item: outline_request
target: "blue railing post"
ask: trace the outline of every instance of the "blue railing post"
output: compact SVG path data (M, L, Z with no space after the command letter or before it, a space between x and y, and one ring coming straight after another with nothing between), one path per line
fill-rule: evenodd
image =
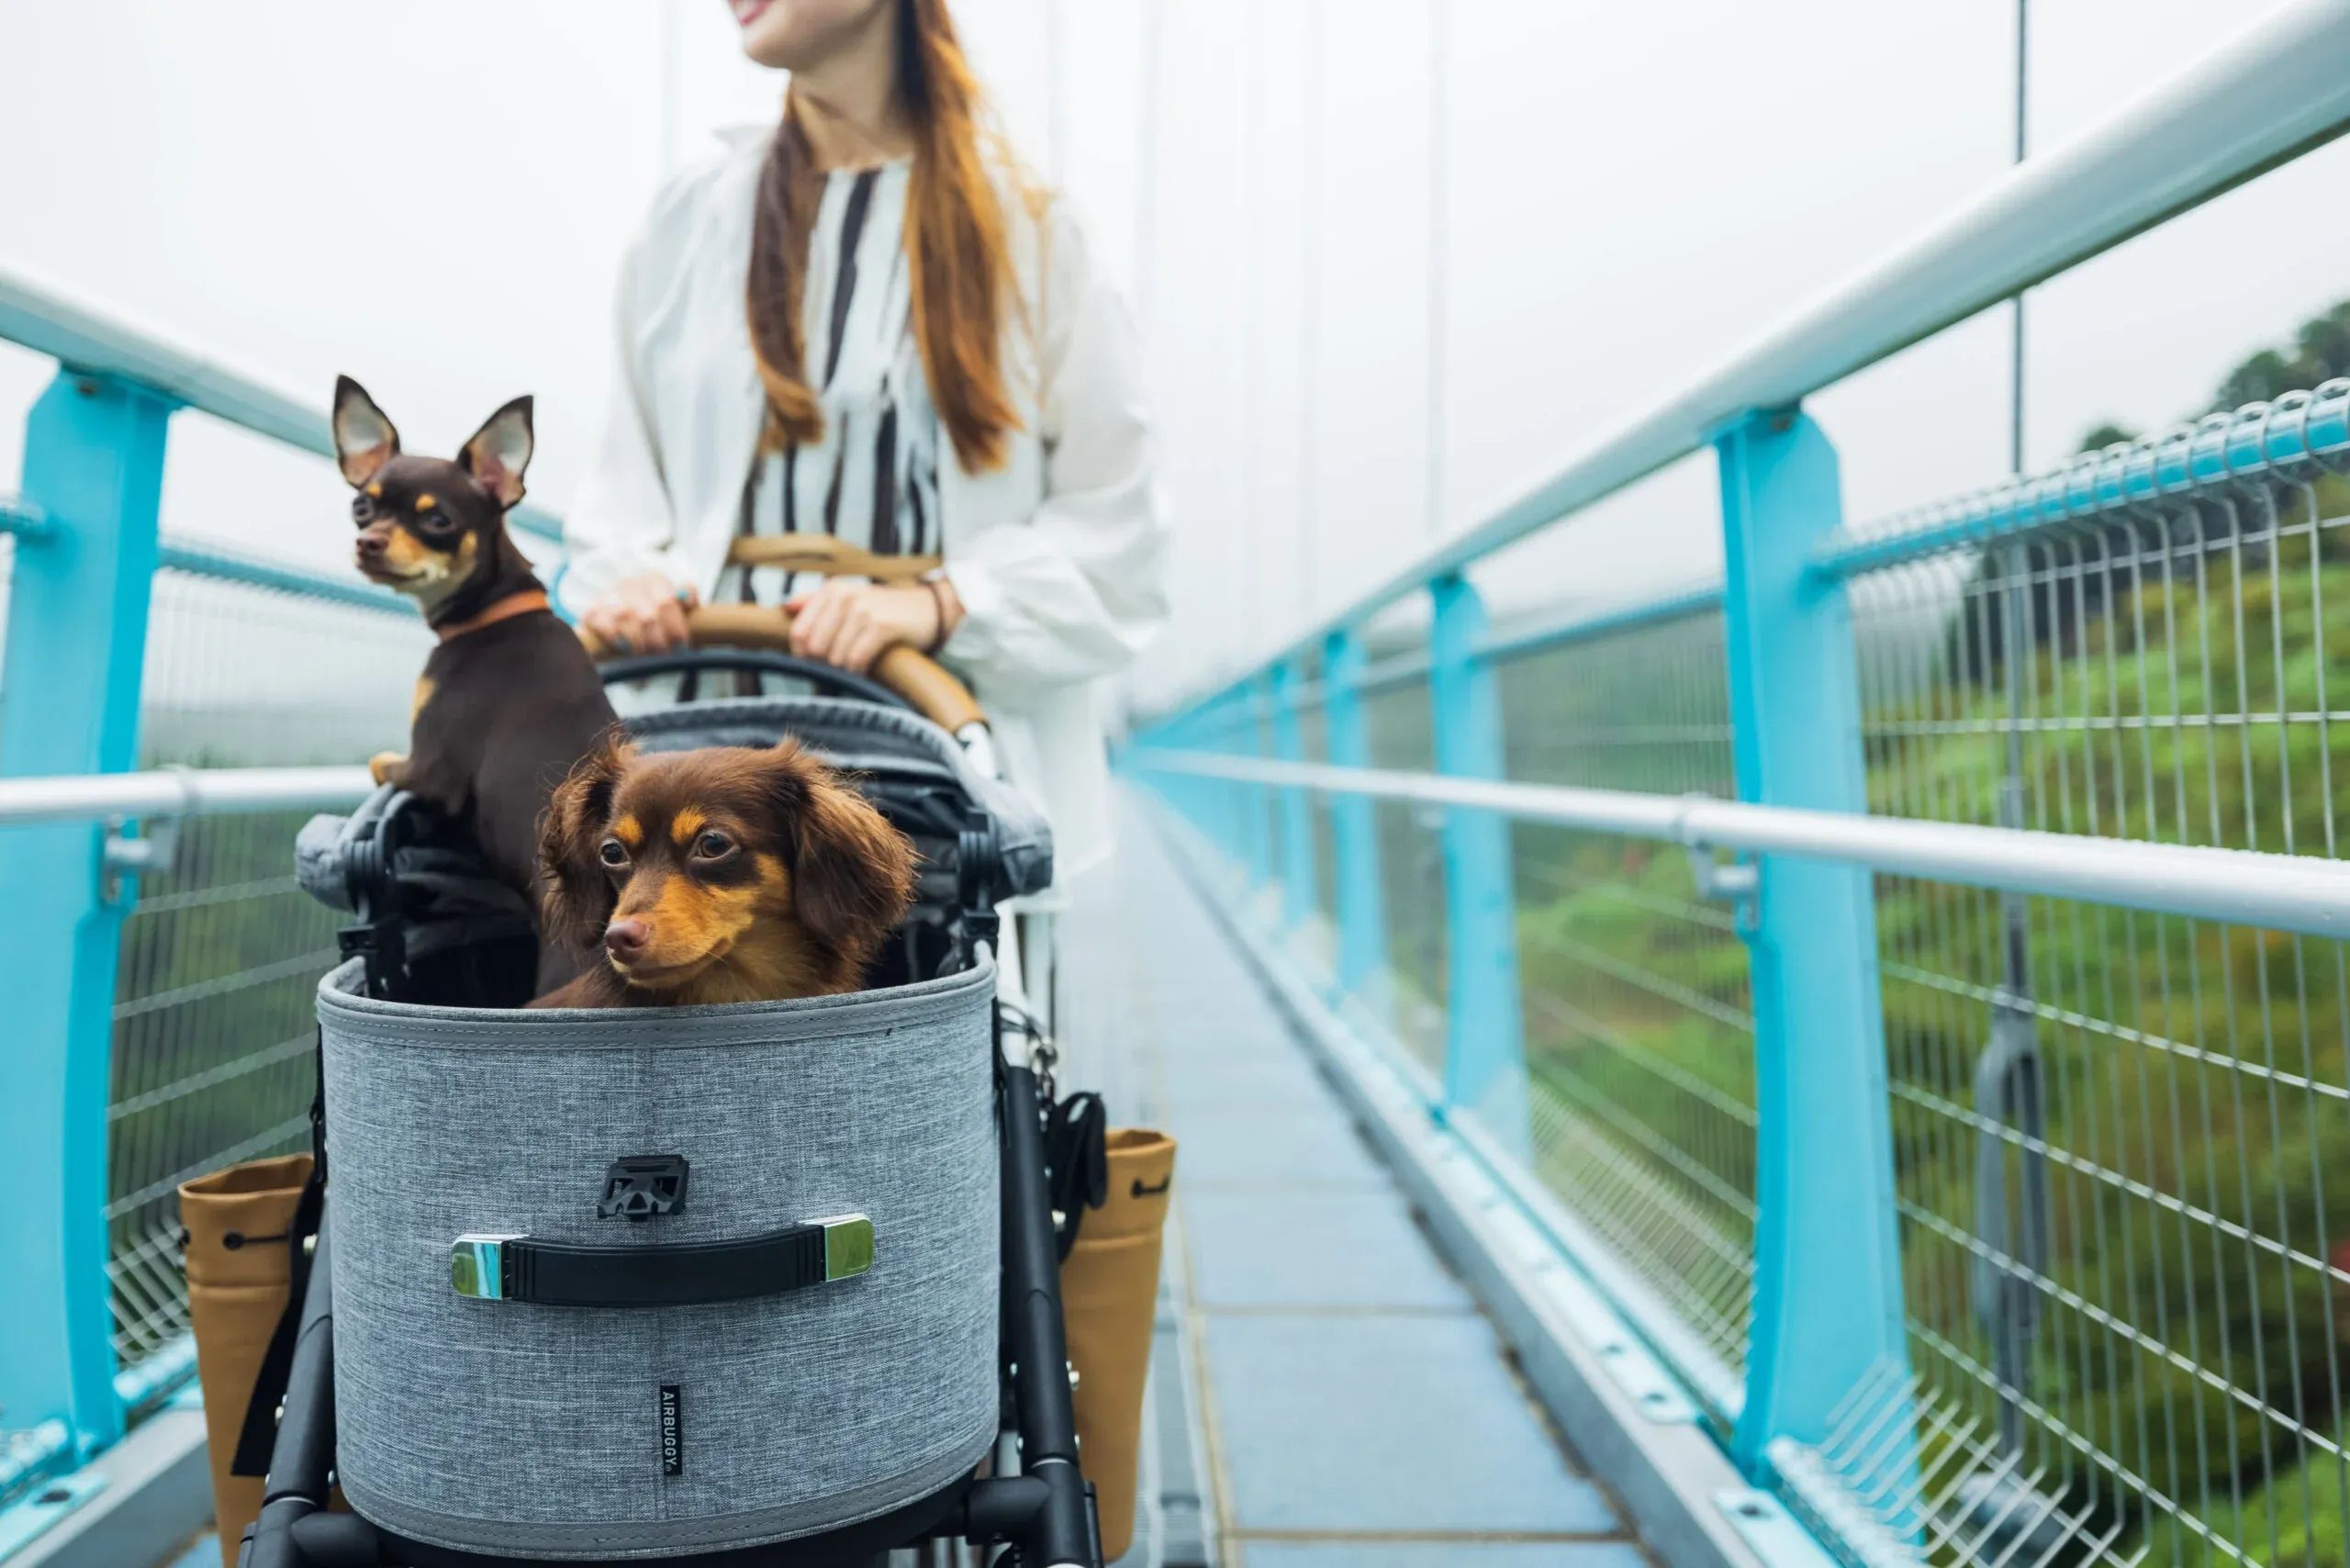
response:
M1168 779L1163 786L1186 817L1202 834L1212 839L1216 830L1217 793L1211 779L1193 777L1180 777ZM1208 749L1213 745L1206 710L1195 709L1182 713L1160 729L1148 744L1162 744L1175 749Z
M1447 808L1441 829L1449 969L1444 1091L1448 1104L1473 1112L1483 1127L1505 1147L1524 1154L1530 1149L1509 823L1491 813ZM1437 771L1453 777L1501 778L1504 771L1499 694L1494 674L1474 654L1487 624L1482 600L1465 578L1455 575L1432 582L1431 700Z
M9 1011L7 1047L0 1049L0 1125L9 1128L9 1196L0 1209L0 1409L12 1428L62 1416L84 1445L103 1445L120 1434L107 1264L107 1104L118 951L125 908L102 890L105 827L89 823L0 827L0 860L10 893L0 904L0 994ZM35 405L28 419L23 471L25 495L45 513L46 528L16 548L0 699L0 774L16 777L124 771L135 766L141 678L170 403L137 386L63 369Z
M1866 871L1774 855L1762 860L1755 909L1745 923L1756 1034L1757 1138L1755 1272L1745 1402L1734 1439L1740 1463L1759 1477L1771 1439L1822 1440L1832 1408L1871 1372L1907 1361L1872 878ZM1807 415L1786 409L1751 416L1717 439L1726 556L1726 633L1735 771L1741 801L1856 813L1867 810L1852 628L1842 584L1807 573L1812 546L1841 522L1839 465L1832 445ZM1913 1453L1892 1442L1887 1461L1907 1470Z
M1240 815L1240 850L1251 889L1263 889L1271 883L1274 874L1268 786L1254 782L1236 782L1234 788ZM1240 686L1232 698L1236 735L1232 750L1237 755L1262 760L1269 753L1264 713L1271 700L1270 674L1261 674Z
M1214 791L1217 822L1214 837L1252 885L1260 880L1252 863L1248 817L1254 786L1237 780L1210 780ZM1256 750L1245 689L1233 688L1211 701L1207 729L1209 750L1229 756L1253 756Z
M1307 925L1318 903L1310 801L1306 790L1289 785L1279 791L1283 925L1292 930ZM1275 665L1270 674L1268 699L1270 705L1273 751L1277 760L1293 763L1304 761L1299 697L1307 679L1300 660L1291 658Z
M1252 861L1248 813L1255 787L1237 780L1225 780L1221 783L1223 844L1252 887L1259 880ZM1251 756L1256 752L1245 691L1237 689L1226 693L1219 701L1214 749L1231 756Z
M1219 779L1203 778L1198 780L1197 804L1201 815L1200 825L1208 841L1228 857L1237 857L1239 819L1233 803L1233 787ZM1230 722L1224 697L1213 696L1205 700L1192 718L1187 740L1200 749L1214 754L1230 751L1226 731Z
M1338 990L1369 1008L1382 1022L1391 1016L1392 1002L1387 982L1386 935L1374 804L1362 795L1340 795L1330 798L1338 938L1337 969ZM1323 673L1326 758L1334 767L1371 767L1371 751L1362 698L1357 685L1366 661L1360 639L1351 629L1330 633L1323 647Z

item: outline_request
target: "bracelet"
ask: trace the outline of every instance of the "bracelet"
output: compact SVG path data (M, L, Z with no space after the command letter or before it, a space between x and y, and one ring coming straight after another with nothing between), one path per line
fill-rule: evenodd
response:
M947 603L942 588L943 575L935 575L920 579L928 589L934 599L935 626L934 637L923 651L926 655L935 655L941 651L950 637L953 629L948 624Z

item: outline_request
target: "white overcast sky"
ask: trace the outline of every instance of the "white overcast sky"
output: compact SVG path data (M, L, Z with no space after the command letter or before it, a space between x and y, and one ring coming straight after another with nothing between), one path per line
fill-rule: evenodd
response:
M1177 624L1139 672L1146 701L1225 669L1539 480L1599 427L1669 393L1818 291L1998 176L2010 156L2014 7L2004 0L960 0L957 14L1022 146L1072 193L1143 325L1179 532ZM588 462L609 386L609 298L615 259L665 166L704 155L711 128L773 118L781 81L741 62L720 0L0 0L0 263L54 282L322 402L337 371L365 381L417 450L448 451L505 398L538 395L533 499L560 513ZM2336 144L2036 292L2027 395L2030 460L2053 462L2104 418L2145 427L2198 412L2227 367L2350 292L2350 145ZM1998 314L1955 329L1814 401L1843 456L1848 512L1857 522L1997 478L2007 470L2007 319ZM2033 145L2049 147L2274 8L2273 0L2035 0L2031 104ZM1718 568L1711 464L1701 457L1639 487L1484 577L1503 606L1633 598ZM348 549L342 488L327 465L185 415L174 423L165 526L333 567ZM26 409L50 373L44 361L0 343L0 487L13 484Z

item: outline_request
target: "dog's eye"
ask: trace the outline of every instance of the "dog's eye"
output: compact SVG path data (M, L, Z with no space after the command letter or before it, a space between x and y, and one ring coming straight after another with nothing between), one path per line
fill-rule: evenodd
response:
M375 508L373 498L363 493L354 498L352 510L354 521L363 528L374 521Z
M625 848L616 838L607 838L600 846L599 855L604 866L616 868L625 867L629 858Z
M694 845L697 857L706 859L721 858L732 851L734 846L733 841L724 834L715 831L708 831L700 834Z
M437 533L446 532L452 525L451 519L444 512L435 510L423 513L420 520L421 526L428 532Z

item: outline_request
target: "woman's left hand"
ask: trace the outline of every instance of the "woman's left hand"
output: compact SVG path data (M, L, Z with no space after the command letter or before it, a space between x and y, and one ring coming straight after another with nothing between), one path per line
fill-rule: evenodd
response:
M924 650L940 643L960 619L960 605L950 584L883 585L835 579L788 602L793 615L789 644L794 654L863 674L890 647L900 644Z

